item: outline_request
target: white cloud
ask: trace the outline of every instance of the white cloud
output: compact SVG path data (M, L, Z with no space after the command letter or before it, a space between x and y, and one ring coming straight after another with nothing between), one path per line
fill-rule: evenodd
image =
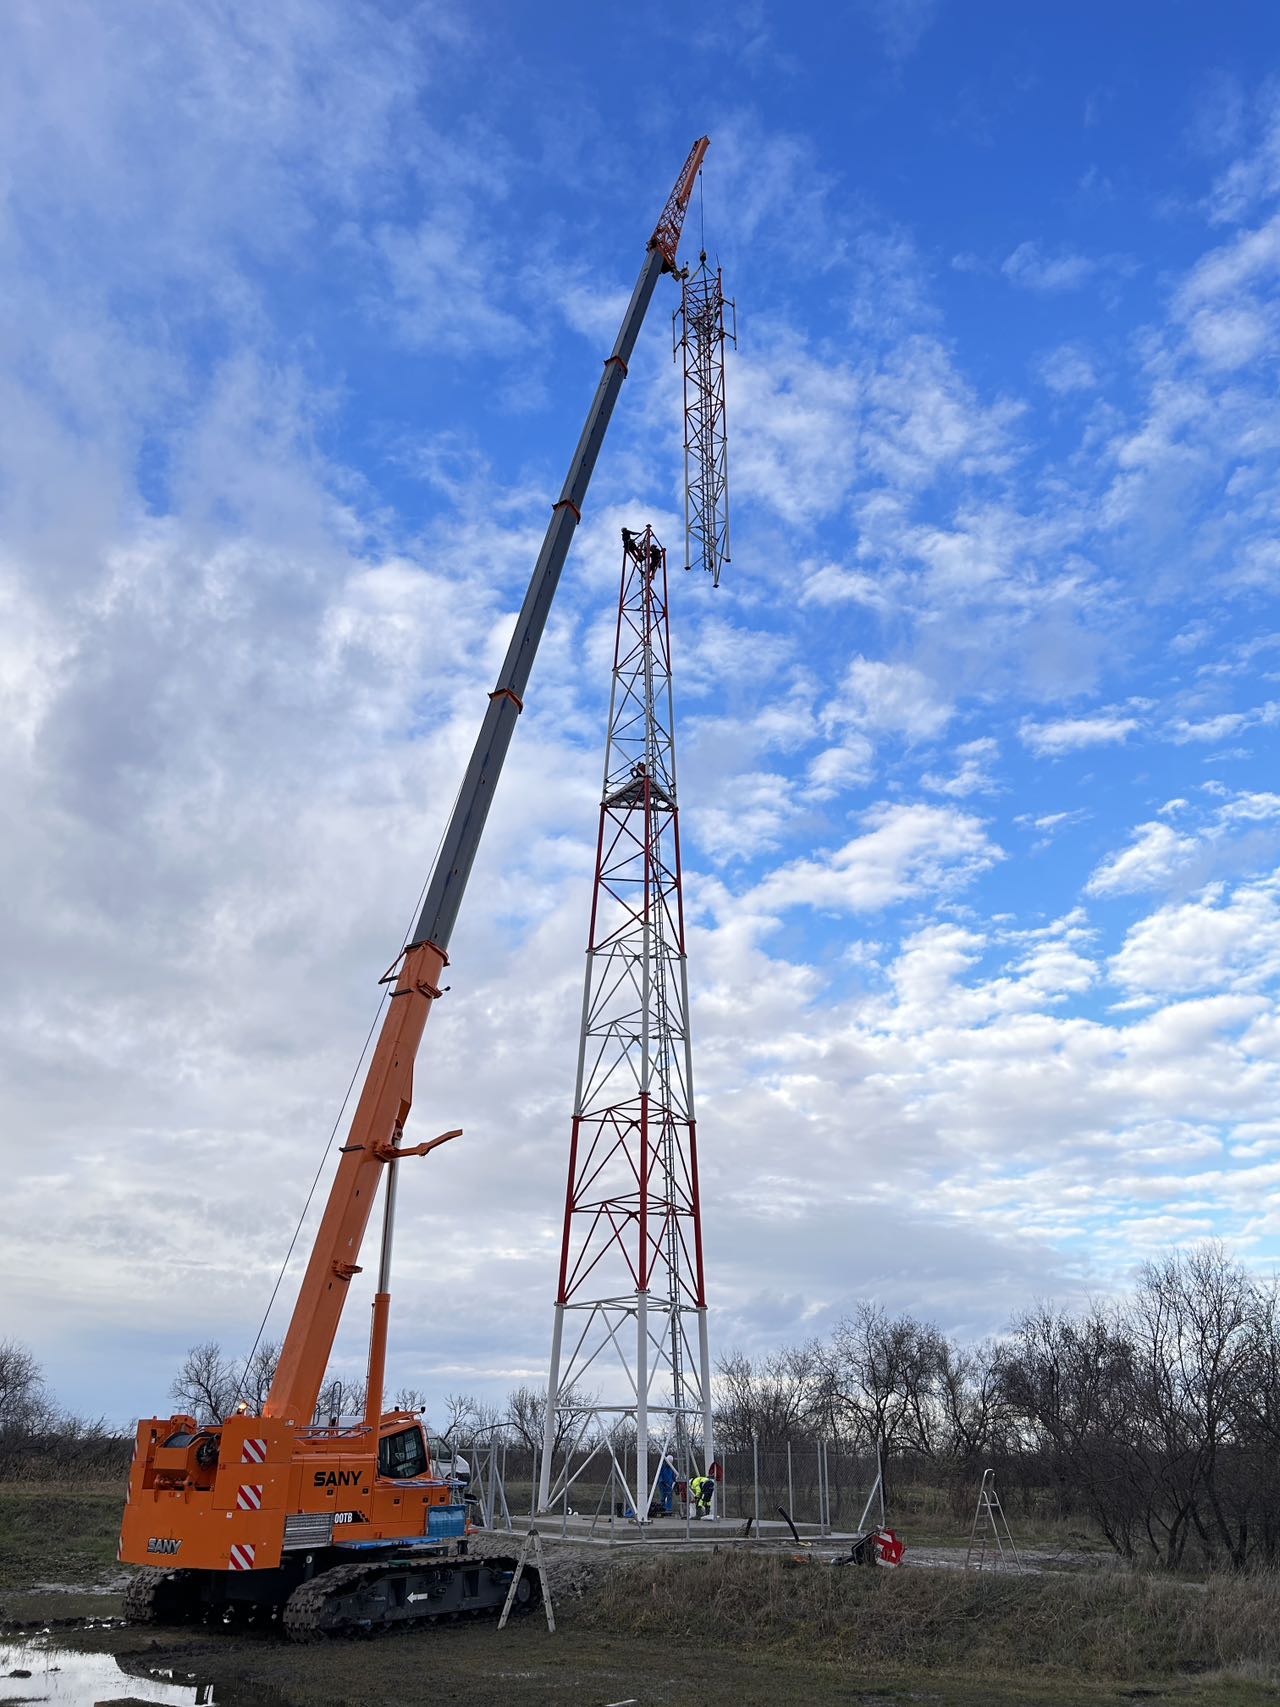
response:
M877 911L908 898L958 889L1005 856L988 837L981 820L950 807L894 804L872 807L861 816L868 830L828 855L794 861L768 874L743 900L750 909L772 915L801 905L827 911L855 913Z
M1038 242L1028 240L1018 245L1003 262L1001 270L1012 283L1035 291L1048 293L1078 289L1094 275L1098 268L1097 260L1065 249L1053 255L1044 254Z
M997 786L988 767L998 755L999 745L993 738L985 737L958 746L953 754L959 765L954 774L948 776L932 772L921 775L921 787L955 798L963 798L973 793L994 791Z
M984 405L957 371L944 345L935 337L919 334L901 340L868 383L863 452L867 465L888 482L910 489L925 487L946 470L971 475L1002 473L1016 461L1017 448L1009 435L1024 406L1008 398Z
M938 9L939 0L854 0L857 8L881 37L887 57L894 62L904 61L914 52L933 21Z
M1196 742L1212 743L1228 738L1249 727L1273 725L1280 717L1280 702L1270 702L1245 712L1224 713L1198 720L1178 719L1172 726L1171 737L1176 744Z
M1280 892L1274 877L1228 892L1222 883L1211 885L1192 900L1164 906L1131 926L1120 950L1108 963L1111 979L1127 989L1162 994L1182 994L1219 989L1251 991L1280 977Z
M1095 364L1089 353L1078 344L1061 344L1044 354L1037 363L1037 370L1043 383L1056 394L1063 395L1096 389L1099 383Z
M1092 814L1089 808L1077 808L1036 815L1020 814L1014 820L1020 827L1032 829L1038 832L1038 838L1031 845L1031 851L1038 853L1051 846L1059 833L1090 818Z
M939 695L934 683L912 664L876 661L858 656L849 667L839 699L828 711L833 723L849 723L859 729L875 733L899 735L911 743L929 740L943 731L953 715L953 707Z
M733 364L734 494L769 505L786 522L810 523L839 509L857 477L860 441L858 411L862 398L862 384L847 367L813 356L793 338L782 338L763 353L744 352Z
M1188 320L1188 335L1198 356L1209 366L1225 370L1237 369L1254 360L1272 344L1275 336L1275 315L1242 304L1219 309L1198 309Z
M1130 845L1101 863L1089 879L1087 890L1100 896L1205 881L1215 871L1255 871L1272 861L1280 843L1280 796L1264 791L1233 793L1216 785L1203 785L1220 802L1211 817L1197 827L1189 823L1184 833L1175 832L1170 825L1153 820L1136 827ZM1169 814L1186 807L1186 801L1173 801L1160 810Z
M413 227L384 225L373 235L373 249L382 262L378 296L370 301L371 313L386 313L405 342L415 349L437 349L457 354L479 351L510 353L529 345L528 322L495 300L489 283L499 268L499 258L491 248L479 241L459 205L443 207Z
M1087 893L1099 895L1119 894L1163 886L1185 871L1198 856L1201 845L1196 837L1180 835L1166 824L1153 821L1137 827L1132 844L1100 865L1091 876L1086 886Z
M829 797L850 788L865 785L874 775L874 748L869 740L856 734L851 734L838 745L826 748L811 761L808 770L809 794L816 798Z
M1272 198L1280 189L1280 111L1273 88L1265 85L1261 103L1261 134L1253 148L1240 153L1218 175L1207 198L1210 217L1219 222L1234 222L1244 217L1258 204ZM1221 110L1229 116L1226 123L1218 123L1215 128L1219 147L1239 150L1246 127L1245 104L1238 90L1233 90L1230 102Z
M1105 713L1088 717L1066 718L1039 723L1026 718L1019 727L1019 737L1029 749L1040 756L1056 756L1075 750L1121 743L1140 725L1137 718L1114 713Z
M1184 314L1199 305L1238 295L1242 288L1270 277L1280 268L1280 215L1276 215L1259 228L1241 233L1230 243L1208 253L1193 266L1178 293L1175 306Z

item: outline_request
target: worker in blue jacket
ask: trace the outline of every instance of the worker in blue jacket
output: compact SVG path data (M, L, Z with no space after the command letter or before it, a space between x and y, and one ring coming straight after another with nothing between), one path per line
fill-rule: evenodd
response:
M669 1457L663 1460L658 1472L657 1482L658 1505L663 1515L672 1515L674 1492L677 1480L677 1473Z

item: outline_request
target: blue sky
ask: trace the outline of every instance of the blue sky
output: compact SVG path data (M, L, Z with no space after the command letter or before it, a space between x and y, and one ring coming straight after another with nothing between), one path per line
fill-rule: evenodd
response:
M1280 871L1276 354L1280 351L1280 16L1267 5L958 5L957 0L677 9L340 4L42 4L9 6L0 34L0 775L9 823L0 847L0 1135L10 1193L1 1328L30 1342L68 1403L123 1418L159 1405L185 1346L205 1336L247 1347L440 830L581 418L660 205L695 134L713 137L686 253L704 230L740 311L729 385L735 559L719 589L681 576L672 607L708 1265L716 1346L759 1349L820 1330L864 1296L981 1335L1029 1301L1121 1288L1146 1254L1211 1235L1270 1270L1280 1228ZM493 1395L545 1371L621 527L648 522L679 547L680 427L665 283L622 396L453 949L452 989L426 1040L415 1121L467 1132L406 1187L393 1379ZM355 1299L339 1366L359 1365L367 1299Z

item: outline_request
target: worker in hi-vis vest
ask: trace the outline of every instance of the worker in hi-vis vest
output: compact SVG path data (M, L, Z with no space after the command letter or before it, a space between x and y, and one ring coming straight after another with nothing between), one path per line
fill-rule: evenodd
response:
M710 1516L712 1502L715 1490L715 1483L712 1477L705 1475L699 1475L690 1479L690 1491L696 1504L696 1517L701 1518Z

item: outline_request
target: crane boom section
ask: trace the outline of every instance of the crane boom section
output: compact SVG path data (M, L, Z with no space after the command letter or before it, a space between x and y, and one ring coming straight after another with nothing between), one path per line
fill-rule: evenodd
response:
M691 192L710 141L704 136L694 144L656 226L615 343L603 371L561 493L552 515L432 876L413 941L430 942L446 953L499 775L522 706L526 685L572 539L580 519L587 490L658 276L674 269L679 239Z
M358 1256L396 1128L407 1118L411 1103L414 1060L445 962L443 954L423 944L404 956L312 1250L263 1414L305 1425L311 1422L353 1275L359 1273Z
M309 1424L317 1401L381 1175L411 1105L413 1064L432 1002L437 997L449 941L539 645L600 450L660 273L673 270L682 221L707 142L705 137L693 146L654 233L556 504L429 883L424 905L399 973L292 1316L263 1415Z

